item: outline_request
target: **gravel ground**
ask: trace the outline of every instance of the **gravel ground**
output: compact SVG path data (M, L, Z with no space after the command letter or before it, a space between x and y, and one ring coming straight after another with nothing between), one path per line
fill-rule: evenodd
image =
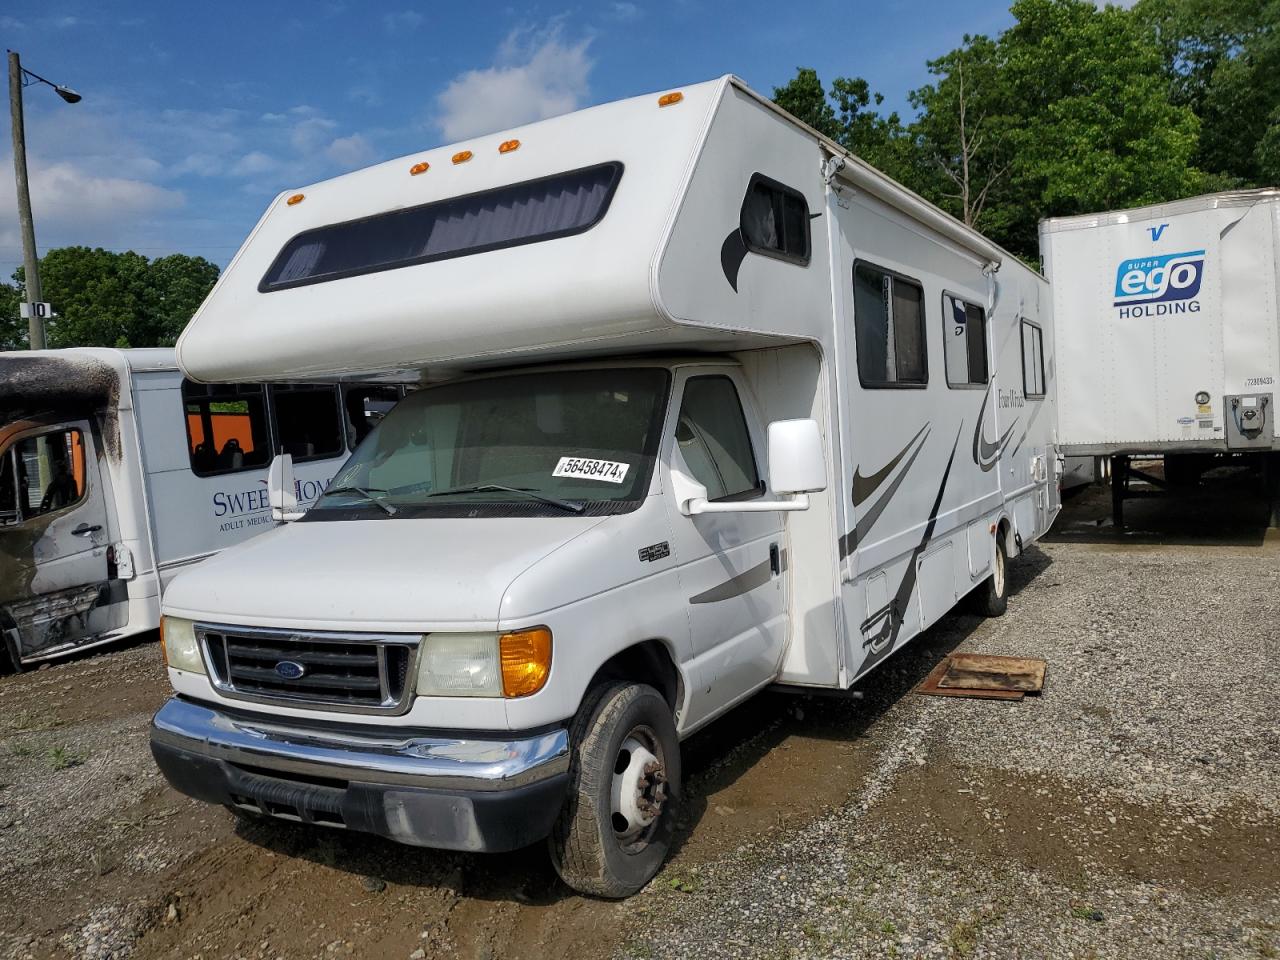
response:
M953 613L868 679L862 700L764 695L686 742L687 801L672 862L643 893L619 905L576 897L557 881L540 848L489 858L421 851L366 837L269 823L250 826L173 793L157 774L146 749L146 720L168 693L154 644L106 652L0 681L0 958L304 957L517 958L777 957L1280 958L1280 716L1273 689L1280 646L1280 544L1250 525L1238 535L1203 537L1156 524L1121 535L1107 529L1105 492L1097 490L1071 503L1051 538L1012 564L1010 611L997 621ZM953 649L1044 657L1050 665L1044 694L1015 703L915 696L911 689Z
M676 863L647 893L621 957L1280 957L1280 717L1273 690L1280 647L1280 546L1273 541L1259 547L1169 547L1052 543L1031 549L1011 570L1014 594L1005 618L978 624L955 616L898 657L891 684L869 678L864 710L877 715L865 732L877 757L873 769L850 780L848 800L803 827L745 844L685 878ZM956 644L967 651L1045 657L1050 667L1044 695L1017 703L902 696L902 677L916 678Z

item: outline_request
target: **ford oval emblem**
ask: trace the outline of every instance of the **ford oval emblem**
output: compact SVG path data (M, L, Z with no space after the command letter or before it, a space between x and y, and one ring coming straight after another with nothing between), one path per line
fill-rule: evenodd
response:
M274 668L277 675L284 680L298 680L304 676L306 669L304 665L295 661L285 660L277 663Z

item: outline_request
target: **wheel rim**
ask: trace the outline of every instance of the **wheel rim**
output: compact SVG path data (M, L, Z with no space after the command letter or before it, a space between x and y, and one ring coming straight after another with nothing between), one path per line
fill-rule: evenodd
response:
M611 819L616 839L624 849L642 847L650 840L660 819L667 797L666 765L661 743L650 728L638 725L624 737L615 760L611 788Z
M996 552L993 576L994 580L995 593L997 597L1003 597L1005 592L1005 557L1004 552L997 547Z

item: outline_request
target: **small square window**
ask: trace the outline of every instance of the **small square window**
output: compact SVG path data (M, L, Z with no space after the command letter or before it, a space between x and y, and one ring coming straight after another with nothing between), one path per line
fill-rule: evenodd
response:
M1045 380L1043 346L1043 333L1040 327L1024 318L1021 322L1022 355L1025 398L1038 399L1045 397Z
M740 225L743 242L749 251L807 266L810 259L810 218L806 200L800 192L757 173L751 179L740 211Z

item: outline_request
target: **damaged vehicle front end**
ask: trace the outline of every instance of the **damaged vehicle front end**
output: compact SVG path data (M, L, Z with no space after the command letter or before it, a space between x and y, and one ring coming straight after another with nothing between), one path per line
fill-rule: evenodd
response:
M127 590L112 543L107 474L102 461L116 443L113 414L118 383L109 366L34 356L24 361L8 360L0 393L0 640L0 667L20 667L103 637L122 626L127 617Z

